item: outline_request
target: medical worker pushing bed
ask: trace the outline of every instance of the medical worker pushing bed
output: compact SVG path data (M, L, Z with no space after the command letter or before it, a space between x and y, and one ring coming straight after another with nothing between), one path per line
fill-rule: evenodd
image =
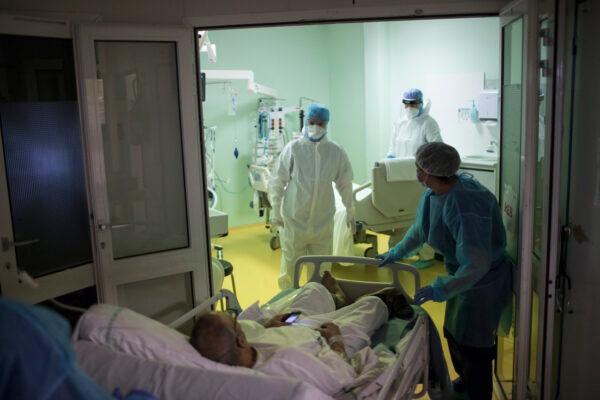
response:
M460 378L453 382L455 392L468 392L470 399L492 399L492 361L496 355L495 340L500 324L505 332L509 328L500 322L501 318L510 314L511 294L511 278L512 264L505 253L506 235L498 203L493 194L468 174L456 175L461 162L457 150L441 141L422 145L416 153L417 178L427 189L421 197L415 222L401 241L387 252L376 257L382 260L381 266L404 257L424 243L429 243L438 253L443 254L448 275L436 278L430 286L423 287L414 295L418 305L428 301L446 302L444 332L449 345L452 362Z
M272 211L271 223L279 229L282 253L281 268L278 282L281 289L291 288L293 284L293 267L297 258L306 255L332 255L333 237L333 217L335 213L335 204L332 183L333 181L347 211L346 219L350 228L354 228L354 210L352 206L352 168L347 155L341 147L327 138L327 128L330 117L330 110L319 104L313 103L308 107L302 137L288 143L283 149L269 182L268 190Z

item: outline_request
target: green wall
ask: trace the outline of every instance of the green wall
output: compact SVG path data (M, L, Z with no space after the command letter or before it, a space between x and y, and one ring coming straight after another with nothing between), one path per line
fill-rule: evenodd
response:
M358 183L363 183L367 180L366 157L365 147L367 146L367 141L365 121L365 78L363 36L363 23L347 24L329 25L326 30L329 56L329 68L330 106L332 117L330 125L331 138L345 149L353 165L354 181Z
M242 29L209 31L210 42L217 44L217 63L208 63L206 52L201 54L201 69L224 69L253 70L256 82L277 89L284 105L297 107L299 96L310 97L326 104L330 103L329 92L328 43L322 39L328 29L324 26ZM262 221L249 206L253 192L249 185L247 165L251 163L255 141L258 101L261 96L250 93L240 81L230 84L208 84L206 90L206 100L203 104L203 121L205 126L217 126L215 146L216 150L216 170L218 175L217 190L219 201L217 208L228 213L230 227ZM229 86L238 93L238 106L236 116L228 115L230 97L227 91ZM290 115L285 121L289 130L298 130L298 123L295 116ZM236 140L239 154L237 159L233 156Z

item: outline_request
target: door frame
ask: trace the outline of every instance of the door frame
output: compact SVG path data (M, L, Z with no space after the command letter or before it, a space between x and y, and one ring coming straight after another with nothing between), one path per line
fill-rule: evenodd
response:
M537 0L517 0L504 7L500 14L502 28L518 18L523 18L523 73L522 116L520 178L519 213L519 238L520 242L516 275L513 280L516 300L516 330L515 335L513 389L512 398L519 399L526 398L529 367L529 361L531 326L533 244L534 196L537 148L538 116L538 98L537 94L538 76L538 26L537 21L538 9Z
M84 23L74 25L74 34L82 121L90 181L90 195L92 199L94 243L96 253L95 274L100 302L118 304L117 285L191 272L192 278L193 303L198 304L211 295L208 226L206 196L202 195L205 184L204 174L200 151L200 125L193 37L193 29L179 26L161 26L124 24ZM96 61L94 44L96 40L132 42L139 41L175 42L176 46L183 167L187 208L188 248L167 251L127 258L117 270L114 266L110 229L100 229L101 225L110 227L110 216L104 168L103 145L96 100L97 96ZM190 259L197 260L195 264Z
M0 251L0 282L2 286L2 295L31 303L36 303L94 285L94 265L95 255L92 249L92 262L36 278L33 283L38 286L33 286L27 278L19 275L14 247L7 251ZM0 34L67 39L73 39L69 19L58 16L45 17L23 16L7 13L0 13ZM10 203L8 190L1 190L0 197L0 230L9 241L14 241ZM8 188L4 157L4 150L2 140L0 140L0 188ZM85 152L83 145L84 132L81 130L84 176L86 184L86 199L88 210L91 210ZM68 17L82 20L91 20L95 17L77 14ZM90 234L93 239L93 234L90 221ZM75 59L75 68L77 71L77 64Z
M543 10L553 22L551 44L552 52L550 82L552 86L552 104L546 105L552 114L545 145L545 153L548 157L544 173L546 179L544 195L550 200L545 205L544 216L546 220L543 241L544 250L540 270L540 278L538 282L542 289L539 293L541 310L539 322L540 329L538 333L537 386L539 398L553 398L553 378L556 353L555 340L555 333L557 318L557 280L560 266L561 236L563 223L561 209L562 205L561 198L562 186L569 177L564 176L562 167L563 161L565 130L566 72L568 59L567 54L567 0L559 0L551 4L548 9Z
M521 183L522 191L521 198L520 245L519 274L519 290L517 315L516 360L515 386L514 399L525 399L527 395L528 378L530 361L533 267L533 230L535 206L535 188L538 128L539 123L538 111L539 55L538 26L538 2L534 0L528 0L525 18L525 35L524 76L526 80L524 100L525 118L525 128L523 132Z

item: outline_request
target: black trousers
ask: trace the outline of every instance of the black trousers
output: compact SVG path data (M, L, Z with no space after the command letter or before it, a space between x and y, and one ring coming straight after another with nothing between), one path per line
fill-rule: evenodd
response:
M493 386L492 375L492 363L496 356L496 346L482 348L478 347L465 346L458 343L456 341L448 331L444 329L444 334L448 342L451 357L454 368L461 378L466 387L470 400L488 400L492 399Z

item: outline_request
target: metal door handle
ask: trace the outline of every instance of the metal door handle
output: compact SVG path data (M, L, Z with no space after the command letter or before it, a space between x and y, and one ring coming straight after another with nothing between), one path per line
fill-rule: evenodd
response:
M20 241L12 241L7 237L2 237L1 239L2 247L3 251L7 251L12 247L19 247L34 244L40 241L40 239L35 239Z
M125 228L130 226L130 224L116 224L114 225L110 225L111 229L120 229Z
M98 225L98 229L103 231L109 228L112 229L120 229L125 228L130 226L130 224L117 224L113 225L111 224L101 223L99 224Z

